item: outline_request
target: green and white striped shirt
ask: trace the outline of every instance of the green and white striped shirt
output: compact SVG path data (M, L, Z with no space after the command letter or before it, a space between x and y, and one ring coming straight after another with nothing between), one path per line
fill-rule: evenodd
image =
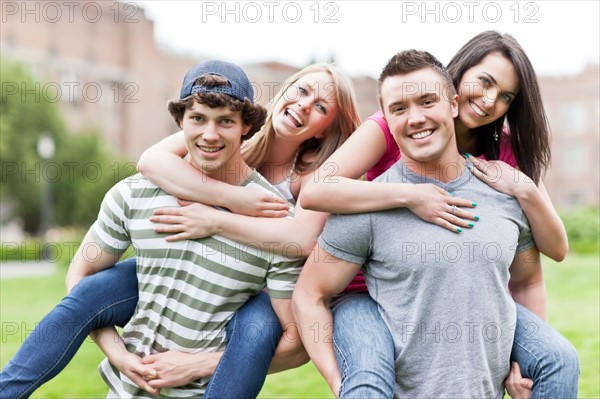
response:
M162 190L138 173L118 183L106 194L97 220L90 230L94 237L104 250L114 253L123 252L131 243L136 252L139 300L134 316L123 330L123 337L129 351L141 357L170 350L192 353L224 350L226 324L237 310L253 295L266 286L270 296L276 298L290 298L304 261L302 258L289 258L216 235L200 239L169 242L165 240L166 234L156 233L149 218L157 208L178 206L175 198ZM99 366L101 374L110 388L109 396L124 398L137 397L154 397L139 388L105 359ZM201 397L208 382L208 377L182 387L161 389L161 398ZM280 196L277 190L256 171L242 185L257 187ZM292 244L288 244L292 253L298 253Z

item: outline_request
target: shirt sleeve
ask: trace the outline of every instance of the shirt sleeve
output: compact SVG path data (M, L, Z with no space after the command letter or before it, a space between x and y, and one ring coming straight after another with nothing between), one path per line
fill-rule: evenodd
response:
M127 217L128 209L127 202L130 197L130 187L122 181L111 188L107 193L103 199L97 219L92 226L90 230L95 240L100 246L104 250L111 253L117 253L125 251L131 243L131 241L127 226Z
M305 258L299 258L291 259L280 256L276 256L276 259L267 272L266 281L267 291L270 297L281 299L290 299L291 297L301 270L305 262Z
M323 231L318 241L319 245L329 254L339 259L349 262L362 265L366 262L371 251L371 240L372 236L370 222L371 218L369 213L364 214L331 215L328 219Z
M517 253L522 252L535 246L535 243L528 220L524 212L522 212L520 221L519 230L519 234L516 251Z

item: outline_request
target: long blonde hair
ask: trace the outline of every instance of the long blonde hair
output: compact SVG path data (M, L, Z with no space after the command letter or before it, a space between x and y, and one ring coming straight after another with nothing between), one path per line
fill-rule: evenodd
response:
M266 121L261 130L242 148L242 155L248 165L254 168L260 168L264 163L271 143L275 135L272 120L274 106L283 96L287 89L305 75L318 72L325 72L330 75L336 88L335 95L338 107L337 114L333 121L325 130L322 138L313 137L303 142L299 147L294 172L300 175L305 174L319 167L349 136L360 124L353 84L349 78L332 64L324 63L317 63L304 68L288 78L267 107L268 113ZM315 155L308 161L304 159L307 154Z

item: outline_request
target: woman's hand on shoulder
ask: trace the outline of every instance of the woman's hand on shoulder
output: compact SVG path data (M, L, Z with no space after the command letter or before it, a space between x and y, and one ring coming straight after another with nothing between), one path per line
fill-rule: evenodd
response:
M532 179L531 179L522 172L502 161L498 160L486 161L473 156L467 156L472 163L474 167L469 168L472 174L496 190L511 196L518 197L523 191L536 187Z
M412 199L406 207L422 219L456 233L460 233L463 228L473 228L475 223L480 217L463 208L473 208L477 205L473 201L464 199L457 197L435 185L427 183L422 184L415 184L411 190L411 195Z

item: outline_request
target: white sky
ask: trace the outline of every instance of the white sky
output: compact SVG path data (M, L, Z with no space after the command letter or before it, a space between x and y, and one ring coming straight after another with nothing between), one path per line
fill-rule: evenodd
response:
M518 0L476 1L330 1L324 0L270 1L218 1L136 1L146 9L147 16L155 22L155 31L158 41L178 51L240 63L267 61L278 61L301 67L313 60L324 61L334 54L338 64L351 75L367 74L376 77L388 59L401 49L414 48L430 51L445 64L465 42L481 31L490 29L511 33L526 50L539 75L575 74L590 62L598 63L600 50L600 2L596 0L580 1L536 1Z

